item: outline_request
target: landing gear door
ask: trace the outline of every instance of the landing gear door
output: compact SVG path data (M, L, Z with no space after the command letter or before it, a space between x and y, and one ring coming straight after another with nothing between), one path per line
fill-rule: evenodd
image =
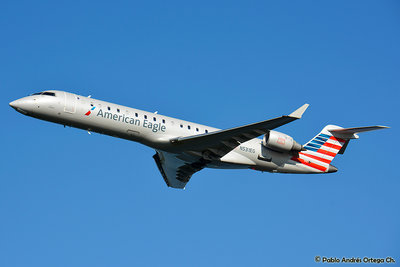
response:
M64 92L65 96L65 100L64 111L68 113L75 113L76 111L76 95L71 93Z

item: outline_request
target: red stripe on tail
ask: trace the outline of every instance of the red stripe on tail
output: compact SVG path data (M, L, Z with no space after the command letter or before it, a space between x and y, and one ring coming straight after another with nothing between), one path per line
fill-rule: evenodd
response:
M300 152L299 154L315 159L322 162L330 164L329 163L332 161L327 159L326 159L313 155Z
M336 153L330 152L322 149L318 149L317 152L318 153L319 153L333 157L337 156L336 155Z
M339 150L341 149L341 146L335 145L336 144L327 143L327 142L322 146L333 148Z
M292 157L291 159L295 161L303 164L313 168L317 169L321 171L326 171L327 168L311 162L309 162L303 159L296 157Z

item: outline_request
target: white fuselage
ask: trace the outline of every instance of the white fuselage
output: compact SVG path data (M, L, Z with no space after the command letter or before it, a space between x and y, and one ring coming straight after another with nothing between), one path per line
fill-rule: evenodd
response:
M191 136L218 131L219 129L158 114L144 111L62 91L51 90L52 95L34 95L22 98L9 104L23 114L44 120L103 134L138 142L158 150L176 154L182 160L202 156L188 151L183 152L178 150L171 141L173 138ZM261 143L261 139L256 138L242 143L220 159L210 162L206 167L217 168L249 168L262 171L290 173L319 173L316 170L290 160L292 155L275 151L265 148Z

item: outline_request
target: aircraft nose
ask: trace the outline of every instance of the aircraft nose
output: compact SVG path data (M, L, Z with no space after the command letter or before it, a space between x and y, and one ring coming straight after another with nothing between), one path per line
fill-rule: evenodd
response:
M12 108L16 109L18 105L18 100L16 100L9 103L9 104Z
M33 105L34 104L32 100L27 98L23 98L12 101L8 104L17 111L21 113L26 114L32 109Z

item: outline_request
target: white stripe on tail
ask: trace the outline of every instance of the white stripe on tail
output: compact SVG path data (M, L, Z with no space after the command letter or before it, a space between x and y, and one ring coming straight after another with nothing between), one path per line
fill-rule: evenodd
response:
M339 129L343 128L338 126L332 125L326 125L320 133L313 138L307 143L304 146L305 151L300 151L297 157L292 157L292 160L296 161L323 172L326 172L329 168L330 163L339 152L347 141L344 139L338 138L333 136L328 130Z

